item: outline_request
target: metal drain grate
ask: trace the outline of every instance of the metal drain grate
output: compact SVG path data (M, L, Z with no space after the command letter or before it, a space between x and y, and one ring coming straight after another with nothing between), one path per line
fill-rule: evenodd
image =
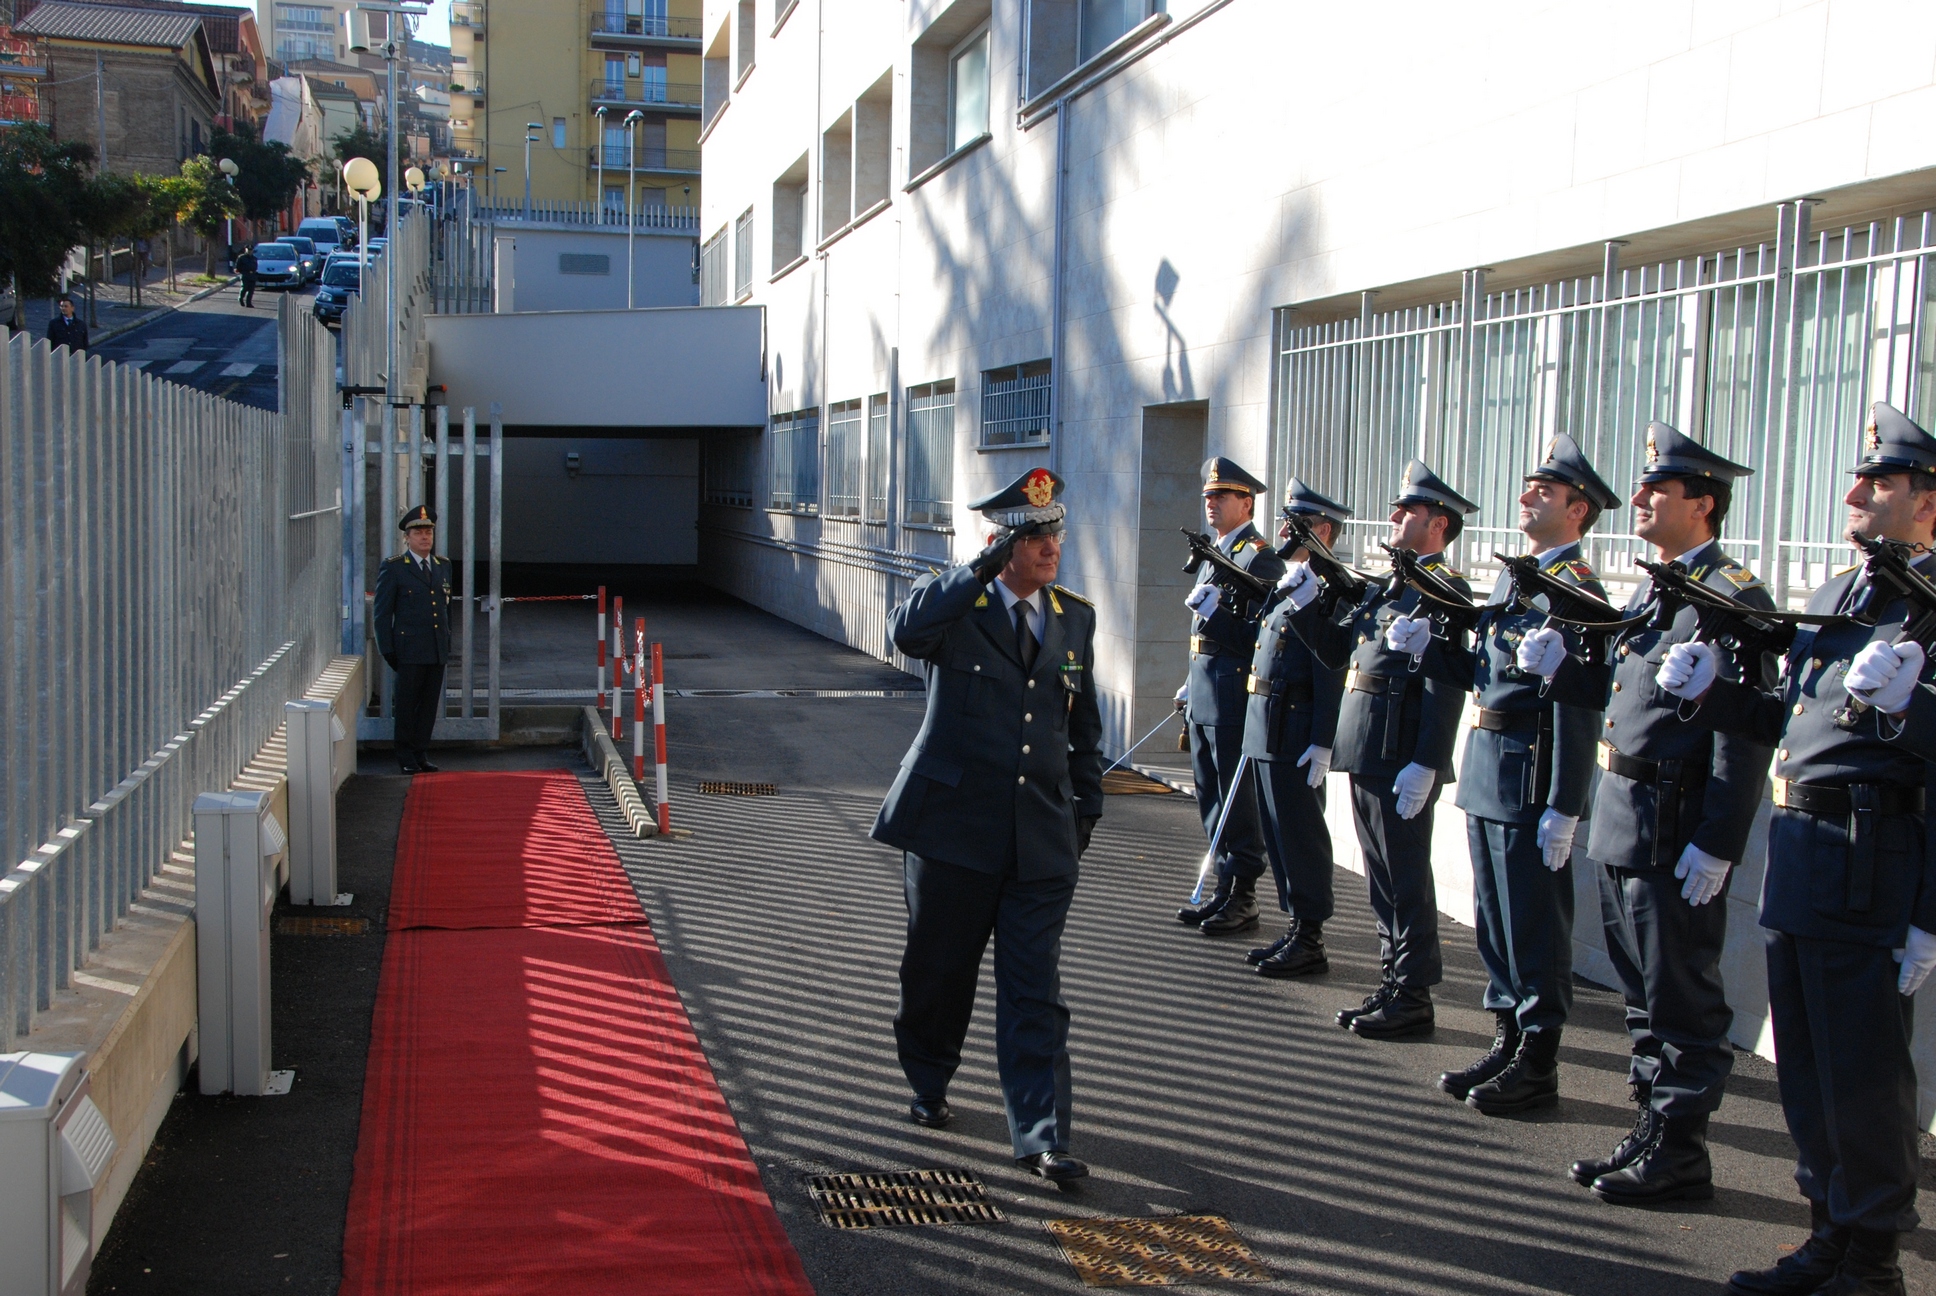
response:
M698 786L700 793L711 795L736 796L772 796L777 794L776 785L768 783L701 781Z
M1083 1283L1091 1287L1161 1286L1203 1282L1266 1283L1273 1277L1222 1216L1194 1215L1151 1219L1078 1219L1051 1221L1046 1226Z
M1005 1222L1001 1212L987 1200L983 1183L965 1172L945 1170L911 1171L810 1176L808 1189L826 1225L839 1229Z
M356 936L368 934L371 929L370 919L361 917L287 915L276 919L275 934L290 936Z

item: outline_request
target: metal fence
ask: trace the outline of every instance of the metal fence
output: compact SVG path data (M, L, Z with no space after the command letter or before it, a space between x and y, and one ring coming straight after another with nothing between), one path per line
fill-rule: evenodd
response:
M448 206L430 228L431 305L433 313L446 314L493 312L495 260L494 225L466 204Z
M1407 458L1423 457L1480 506L1459 545L1461 566L1488 570L1493 549L1514 553L1524 544L1514 525L1523 477L1555 432L1572 434L1611 485L1624 491L1644 458L1645 425L1660 418L1757 472L1737 486L1723 535L1731 549L1766 578L1779 599L1794 602L1822 581L1844 550L1841 499L1872 400L1887 399L1926 424L1936 412L1936 334L1928 327L1936 297L1936 212L1811 233L1807 202L1782 205L1772 240L1634 268L1620 267L1611 244L1600 275L1488 293L1483 271L1468 271L1459 300L1386 312L1372 311L1369 293L1359 318L1302 327L1291 310L1281 321L1275 456L1277 469L1341 493L1357 511L1346 546L1362 560L1377 552L1392 491ZM1612 577L1631 572L1646 546L1620 525L1625 509L1610 512L1588 539L1588 557Z
M501 223L522 222L596 226L600 225L626 228L626 215L622 203L615 206L597 201L558 200L533 200L527 213L522 203L502 200L494 205L487 199L475 204L475 219ZM668 231L697 236L700 227L698 207L654 203L636 206L631 221L636 228ZM608 174L608 182L617 178Z
M0 688L0 848L14 865L0 879L0 1051L10 1050L192 830L191 802L199 792L228 787L281 722L284 700L301 694L337 649L340 618L338 448L328 404L335 357L327 332L291 296L280 305L282 410L265 412L15 335L0 350L0 635L5 645Z

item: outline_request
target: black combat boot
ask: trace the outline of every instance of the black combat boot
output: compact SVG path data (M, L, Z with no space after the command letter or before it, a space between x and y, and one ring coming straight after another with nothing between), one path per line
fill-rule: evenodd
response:
M1208 917L1219 911L1230 898L1233 881L1233 876L1218 876L1216 888L1212 896L1201 905L1184 906L1176 912L1177 920L1187 926L1197 927Z
M1851 1229L1848 1248L1833 1276L1826 1284L1816 1289L1815 1296L1905 1296L1904 1277L1898 1261L1898 1234L1889 1230L1876 1230L1857 1227Z
M1256 947L1247 952L1246 960L1249 964L1256 965L1278 954L1296 938L1299 922L1294 918L1282 936L1268 946Z
M1471 1088L1465 1100L1468 1105L1488 1115L1506 1115L1555 1104L1558 1099L1557 1055L1562 1034L1558 1029L1522 1033L1520 1046L1511 1063L1497 1077Z
M1638 1105L1634 1125L1605 1159L1583 1159L1573 1162L1569 1172L1574 1181L1585 1187L1591 1187L1594 1181L1602 1175L1622 1170L1645 1154L1659 1136L1663 1120L1651 1105L1651 1092L1647 1089L1637 1085L1632 1087L1632 1099Z
M1591 1183L1594 1197L1615 1205L1644 1205L1675 1200L1707 1200L1713 1197L1712 1175L1707 1145L1708 1113L1664 1118L1661 1135L1647 1151L1624 1168L1600 1176Z
M1340 1027L1348 1029L1357 1017L1382 1009L1397 991L1397 984L1385 973L1386 978L1358 1007L1338 1010L1335 1019Z
M1522 1037L1512 1010L1495 1010L1495 1036L1490 1050L1463 1070L1441 1073L1437 1083L1442 1091L1462 1101L1474 1086L1493 1079L1506 1069L1517 1052Z
M1811 1201L1811 1234L1805 1243L1768 1269L1757 1271L1738 1271L1731 1276L1728 1290L1738 1296L1811 1296L1833 1278L1850 1247L1851 1229L1833 1224L1825 1204Z
M1215 913L1207 915L1198 923L1198 931L1205 936L1220 936L1233 935L1255 930L1260 923L1260 913L1255 896L1255 879L1234 878L1226 903Z
M1395 1039L1424 1033L1434 1029L1434 1008L1429 988L1398 985L1384 1004L1372 1011L1355 1016L1348 1027L1355 1034L1368 1039Z
M1294 924L1294 937L1282 949L1258 963L1257 973L1272 978L1287 978L1325 973L1329 967L1322 937L1321 923L1298 922Z

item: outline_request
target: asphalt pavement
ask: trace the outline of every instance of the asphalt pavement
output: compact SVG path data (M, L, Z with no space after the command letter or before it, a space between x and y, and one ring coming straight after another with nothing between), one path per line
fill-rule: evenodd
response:
M108 360L138 366L156 377L270 411L277 408L279 355L276 317L282 292L258 288L253 308L239 305L240 287L231 285L202 300L192 302L94 348L94 353ZM313 287L290 291L302 298L304 310L315 293Z

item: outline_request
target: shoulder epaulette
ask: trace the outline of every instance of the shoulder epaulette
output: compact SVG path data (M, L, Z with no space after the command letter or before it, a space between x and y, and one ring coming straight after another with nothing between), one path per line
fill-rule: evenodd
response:
M1576 579L1583 582L1597 580L1597 575L1589 564L1581 559L1571 559L1564 564Z
M1059 585L1055 585L1051 588L1056 592L1082 605L1093 608L1095 604L1085 597L1065 587Z
M1233 557L1242 553L1245 545L1251 542L1247 538L1238 540L1233 543L1231 552Z
M1464 579L1464 574L1448 565L1441 559L1433 559L1421 564L1425 570L1442 572L1451 578Z
M1856 571L1861 564L1854 564L1847 567L1840 569L1832 574L1837 577Z
M1718 573L1726 578L1737 587L1744 590L1759 587L1762 583L1752 572L1737 563L1729 562L1721 566Z
M973 606L977 608L987 607L989 604L989 599L987 594L984 590L978 597Z

